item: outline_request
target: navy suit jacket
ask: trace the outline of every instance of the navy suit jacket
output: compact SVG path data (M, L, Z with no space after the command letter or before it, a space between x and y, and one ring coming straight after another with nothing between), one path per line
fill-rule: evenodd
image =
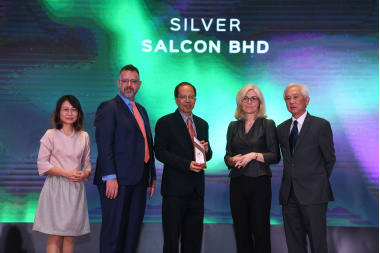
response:
M96 115L94 124L96 128L95 136L98 149L98 156L94 180L94 184L103 184L102 177L107 175L116 174L119 185L136 185L141 179L144 168L145 140L138 124L133 114L118 94L115 98L101 103L98 108ZM145 130L149 147L150 155L150 160L148 161L149 169L148 187L152 185L152 180L156 178L155 162L153 151L153 142L149 120L146 109L136 102L136 105L145 124Z
M190 163L195 160L194 157L194 147L187 127L178 109L173 113L169 114L159 119L156 124L155 133L155 153L158 160L164 164L161 189L161 195L189 195L195 188L200 196L204 196L205 188L204 169L198 173L190 171ZM194 115L193 116L198 140L209 142L208 128L208 123L202 119ZM206 153L206 161L210 160L212 156L211 146L209 145L208 153Z
M315 117L307 113L306 117L298 137L293 155L291 155L289 144L289 136L292 120L290 119L284 122L277 127L277 132L283 158L283 164L284 168L280 190L280 204L283 205L287 204L292 186L297 199L302 205L319 204L326 203L334 200L329 180L331 174L336 160L334 147L332 130L329 122L321 118Z

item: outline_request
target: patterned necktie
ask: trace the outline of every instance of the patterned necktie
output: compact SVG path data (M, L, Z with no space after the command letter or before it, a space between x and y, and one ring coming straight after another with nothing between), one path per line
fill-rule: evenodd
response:
M192 124L190 117L188 117L187 122L188 120L187 125L187 127L192 141L195 139L193 138L197 136L196 135L193 127Z
M293 126L291 133L289 136L289 141L291 154L293 155L295 146L296 146L296 144L298 136L298 125L297 127L298 123L297 120L295 120Z
M144 125L140 114L135 104L135 102L131 101L130 104L132 105L133 109L134 116L139 126L144 138L145 142L145 154L144 159L145 163L147 163L150 157L149 153L149 149L147 139Z

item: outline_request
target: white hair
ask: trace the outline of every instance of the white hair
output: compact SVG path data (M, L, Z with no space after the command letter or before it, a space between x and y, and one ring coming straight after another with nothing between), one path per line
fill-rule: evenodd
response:
M303 85L295 83L291 83L289 84L288 84L283 94L284 101L285 99L285 95L287 90L293 87L299 87L304 98L308 98L309 96L309 91L306 85Z

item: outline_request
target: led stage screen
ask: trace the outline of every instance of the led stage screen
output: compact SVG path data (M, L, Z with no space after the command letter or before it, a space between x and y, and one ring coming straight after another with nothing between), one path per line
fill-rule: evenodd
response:
M225 150L227 126L234 119L236 92L246 84L253 83L260 87L265 97L268 118L273 119L277 125L291 117L282 98L284 87L293 81L309 86L311 100L308 110L310 114L322 117L330 121L333 129L337 161L330 180L336 201L329 203L327 217L329 226L353 226L378 227L379 111L379 64L378 1L270 1L155 1L31 0L27 1L0 1L0 39L0 222L33 222L38 199L45 177L38 176L36 164L40 139L51 124L50 116L58 98L65 94L73 94L81 101L85 116L85 128L91 139L91 160L94 169L97 155L93 123L96 110L100 102L113 98L118 92L116 81L121 67L131 63L139 68L142 85L136 100L147 108L153 130L159 118L175 110L174 87L182 81L190 82L197 87L197 98L194 113L208 121L210 128L210 143L214 152L206 173L205 223L232 223L229 205L229 184L228 171L223 161ZM278 203L278 193L283 168L281 163L273 166L271 224L282 224L281 208ZM96 188L91 181L85 184L91 222L101 222L99 198ZM161 197L158 190L153 199L147 202L145 222L161 222ZM163 164L156 162L158 175L157 186L159 191Z

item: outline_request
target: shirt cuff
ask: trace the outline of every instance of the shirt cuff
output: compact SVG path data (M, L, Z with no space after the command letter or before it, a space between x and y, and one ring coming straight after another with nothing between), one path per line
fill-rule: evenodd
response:
M112 175L103 176L102 179L104 181L108 181L106 180L117 178L116 175L117 174L110 174Z

